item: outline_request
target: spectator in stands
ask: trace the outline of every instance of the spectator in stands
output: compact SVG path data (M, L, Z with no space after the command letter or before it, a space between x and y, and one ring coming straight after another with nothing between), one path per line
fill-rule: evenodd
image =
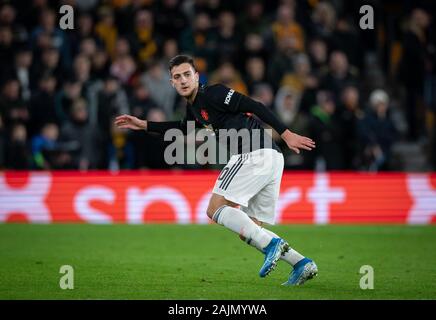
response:
M71 44L71 49L74 56L80 52L80 45L84 39L92 39L99 45L103 43L100 40L99 42L97 37L94 32L94 21L92 15L88 13L81 13L77 19L76 32L69 33Z
M332 35L331 40L331 49L341 51L345 53L350 64L357 67L362 67L364 55L362 55L362 49L358 35L356 30L353 26L354 22L351 23L346 17L339 17L336 23L336 27Z
M70 119L71 109L74 100L82 97L82 83L73 77L72 77L68 79L67 78L64 84L62 90L59 91L56 96L56 102L55 106L57 115L61 125Z
M1 26L0 24L0 65L2 70L7 70L9 66L13 65L14 57L14 49L13 36L11 28L6 26ZM1 75L2 80L4 77L4 75Z
M322 89L332 92L334 94L334 98L338 101L340 96L340 92L346 87L344 86L354 84L357 82L357 77L356 70L350 67L346 56L343 52L339 51L335 51L331 53L329 61L329 68L327 74L321 79L321 83L320 85Z
M312 36L321 38L325 40L330 46L331 37L336 25L336 16L335 9L331 3L324 1L322 2L318 2L314 9L312 13L312 27L310 31Z
M245 74L244 81L247 85L248 92L253 94L254 87L259 84L266 82L266 70L264 62L260 57L252 57L247 60L245 67Z
M13 3L16 8L18 13L17 18L17 22L21 23L25 27L27 31L31 30L37 25L41 15L42 11L47 8L48 4L48 0L33 0L31 1L19 1Z
M93 59L91 58L96 54L97 50L97 44L94 38L90 37L88 37L82 39L79 45L79 50L78 54L81 55L82 55L89 59Z
M273 22L271 28L275 42L278 43L283 39L287 39L293 42L293 47L295 51L300 52L304 51L305 45L305 38L303 30L301 26L295 20L295 12L293 6L289 5L282 4L277 10L277 14L276 21Z
M76 169L74 164L72 155L80 151L80 146L79 142L75 140L67 141L59 141L59 127L53 123L47 123L42 127L41 132L36 135L32 138L32 155L33 169L52 170Z
M216 25L218 21L217 20L218 16L216 14L217 12L221 12L225 9L225 5L222 0L213 0L203 1L199 0L201 1L194 1L193 8L191 9L193 9L190 14L194 16L194 17L199 14L203 12L207 14L211 19L211 23L212 25ZM191 16L191 20L193 19Z
M89 92L91 84L92 86L91 73L91 64L89 59L86 55L82 54L80 54L75 57L73 67L73 74L72 76L78 81L79 81L82 86L82 93L87 99L89 96Z
M34 83L31 83L31 81L35 81L32 76L31 68L32 64L33 56L31 49L25 46L20 47L15 54L15 62L13 66L7 66L13 68L10 70L9 77L15 78L19 81L21 94L21 98L24 102L28 102L30 100L31 92L31 87L34 87ZM7 72L4 68L2 72Z
M59 130L58 125L54 123L46 122L40 129L39 134L34 135L31 141L32 156L33 164L33 168L40 169L49 170L56 167L54 159L55 152L58 148L57 142L58 144Z
M247 33L243 42L243 47L241 51L240 57L238 58L237 62L238 69L242 70L245 68L246 60L252 58L252 57L261 58L266 66L269 61L270 54L266 48L264 40L261 35L254 33Z
M151 97L164 112L167 118L170 119L172 118L174 110L176 98L176 92L170 84L168 71L160 61L155 60L150 63L149 68L140 78L141 83L149 89L150 95Z
M186 26L188 21L183 11L181 10L182 2L175 0L165 0L156 2L155 18L156 30L159 30L159 33L165 38L171 38L176 36L178 30L183 30Z
M236 24L236 18L234 14L230 11L224 11L219 14L218 23L217 38L216 40L218 44L216 53L220 61L228 60L233 62L237 60L239 52L240 37L239 34L235 28Z
M152 12L148 10L141 10L136 13L135 22L135 28L132 37L133 48L136 53L139 62L145 63L151 59L155 58L158 51L158 47L159 41L157 34L155 32L153 16Z
M97 109L97 122L100 128L103 133L103 138L105 145L108 145L109 143L113 117L119 115L124 114L129 112L129 104L127 96L125 92L122 88L120 83L118 79L112 76L108 76L105 80L102 89L98 92Z
M29 112L28 107L22 100L20 96L20 88L19 83L17 79L12 78L6 81L2 88L0 96L0 114L2 114L5 126L8 131L14 124L22 124L27 125L29 120Z
M308 51L309 57L313 72L318 78L327 73L328 67L328 53L326 44L323 40L319 38L315 38L309 42L309 46Z
M9 141L6 146L5 155L6 153L6 159L5 163L7 168L19 170L27 170L31 168L30 148L29 148L26 128L22 123L17 123L12 126L10 132L10 136Z
M0 25L10 27L16 41L23 43L28 40L28 33L25 27L20 23L16 20L17 12L13 6L7 2L3 2L0 6Z
M311 108L310 135L317 143L317 147L314 152L308 153L312 168L319 171L330 170L339 170L344 168L344 137L341 125L336 113L336 103L331 93L327 91L320 91L317 96L318 104Z
M131 141L130 137L125 130L117 128L112 120L111 133L111 138L109 141L107 158L109 159L108 168L110 170L130 169L134 168L135 162L134 152L133 145Z
M359 94L357 87L353 86L346 86L341 93L341 98L338 110L339 115L344 138L344 154L345 160L344 169L358 169L361 164L359 160L361 155L360 152L361 148L360 148L357 130L358 124L364 116L362 108L360 107Z
M94 82L95 81L99 79L105 79L109 74L110 64L110 60L109 56L105 50L98 48L95 54L91 58L91 78Z
M176 40L174 38L170 38L166 40L165 40L162 46L162 55L161 62L165 64L166 65L169 63L170 59L179 54L178 44Z
M180 48L182 52L189 53L196 57L200 57L206 60L209 70L213 70L216 66L215 55L215 50L217 46L215 34L212 32L211 23L209 15L203 12L196 14L192 26L185 29L181 34L179 41Z
M101 7L98 12L99 20L95 26L95 33L103 43L106 51L112 58L114 51L115 47L115 43L118 36L118 31L115 25L113 13L111 9L107 7Z
M240 20L238 29L244 34L255 33L261 35L264 33L268 26L267 22L264 15L264 6L262 1L256 0L247 2L246 6L246 10L242 14L242 16Z
M4 128L3 121L1 113L0 114L0 170L2 170L5 168L6 164L5 159L6 143L7 139Z
M45 74L39 81L39 86L38 90L35 90L30 103L30 116L31 120L29 128L31 135L37 134L45 124L49 123L53 123L58 124L60 123L56 109L55 104L55 100L56 78L49 74Z
M295 56L293 64L294 66L294 73L286 73L283 77L281 81L281 86L285 86L289 87L292 91L296 92L301 96L305 90L317 89L318 85L318 79L311 74L311 68L309 60L306 54L299 54Z
M233 64L229 61L225 61L218 67L216 71L211 74L209 82L212 84L220 83L232 88L237 91L244 94L248 94L247 86L243 81L241 74L235 69Z
M65 35L64 31L63 31L57 27L57 23L56 14L52 9L46 8L41 12L39 25L32 31L31 40L33 47L38 51L35 53L39 54L45 49L53 46L59 50L63 67L68 67L71 63L71 54L69 40Z
M114 53L112 59L114 61L119 58L123 57L127 55L132 55L131 45L127 37L119 36L115 44Z
M63 79L65 76L64 69L60 65L60 55L58 50L53 47L49 47L42 52L41 59L35 65L33 72L34 81L40 78L46 74L51 74L56 77L59 86L63 83ZM32 87L37 87L37 82L36 84Z
M428 53L429 39L425 30L429 27L430 21L430 15L425 11L419 8L412 11L408 27L405 33L403 41L403 50L402 59L400 65L400 80L404 85L406 92L406 100L405 104L409 130L409 139L414 141L425 134L424 129L424 121L422 101L423 95L425 70Z
M253 88L253 92L251 96L253 99L261 103L268 108L273 109L274 107L274 96L272 87L267 83L260 83Z
M115 47L115 43L117 39L118 35L118 31L115 22L113 10L108 7L100 7L98 11L98 15L99 19L96 25L94 30L96 34L100 39L103 43L106 50L112 58Z
M364 117L359 124L359 136L363 151L363 159L365 169L372 171L386 170L389 169L391 150L392 145L396 139L396 130L389 113L389 97L385 91L378 89L371 93L369 100L370 106L366 112Z
M71 113L71 120L61 126L60 141L66 143L76 142L79 146L78 152L70 152L73 168L83 170L96 169L100 163L101 152L103 152L104 146L102 145L102 141L99 130L88 122L88 113L86 100L82 99L78 99L73 102Z
M294 69L293 62L293 58L296 52L295 43L292 38L288 37L284 37L279 40L277 44L277 49L275 53L269 61L268 69L269 69L268 75L269 81L276 91L280 86L280 82L286 72L292 72Z
M131 52L131 47L129 42L127 38L123 37L119 37L116 42L113 56L109 71L111 75L117 78L123 85L128 84L132 77L135 73L137 68L136 63L133 58Z
M132 134L131 139L134 151L135 165L136 168L143 168L160 169L169 167L164 158L164 152L167 145L164 141L162 136L142 131L135 131L130 133ZM155 108L149 110L146 120L151 121L166 121L166 117L162 110ZM153 152L149 152L149 150L153 150Z
M299 103L301 95L294 91L288 87L284 86L278 90L275 100L275 110L279 117L290 130L294 132L300 132L304 135L309 135L309 119L307 115L299 111ZM288 148L285 148L281 139L278 140L279 145L282 149L285 160L285 167L295 169L309 169L307 161L304 153L297 154Z
M131 114L141 119L146 117L150 109L158 107L151 97L149 89L144 85L139 83L134 86L131 98L129 104L131 108Z

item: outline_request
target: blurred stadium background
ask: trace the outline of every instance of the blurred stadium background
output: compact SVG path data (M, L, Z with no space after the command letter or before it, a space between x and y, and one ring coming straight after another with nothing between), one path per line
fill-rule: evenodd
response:
M317 150L298 155L284 148L286 172L283 181L279 222L308 222L353 221L355 216L363 222L399 222L430 223L436 221L435 189L436 147L435 113L436 102L434 1L260 1L178 0L50 1L2 1L0 7L0 169L1 220L62 221L83 220L83 212L105 212L111 221L129 221L129 203L144 202L135 209L142 213L150 203L162 201L168 204L150 207L152 220L174 220L174 214L185 222L204 221L204 207L217 173L209 174L205 169L220 169L222 165L199 165L191 149L186 153L192 164L168 166L164 160L163 151L168 143L160 135L120 130L113 125L114 116L125 113L156 121L180 119L184 114L185 103L170 85L167 64L169 59L180 52L193 55L203 83L223 83L260 101L278 115L290 129L313 138L317 143ZM74 8L74 29L61 30L59 8L66 3ZM374 10L374 29L360 29L360 7L368 3ZM33 216L20 215L20 204L37 203L38 198L47 200L39 210L31 210ZM38 190L33 201L18 201L13 190L32 190ZM97 221L103 216L88 214L86 221ZM142 170L133 174L126 176L126 170ZM88 204L95 199L97 210ZM284 146L275 133L279 146ZM332 214L340 218L328 218Z
M290 128L314 138L318 144L318 151L300 156L286 152L286 168L322 171L338 170L381 171L430 171L436 169L434 115L436 106L435 63L435 31L433 17L435 6L434 1L263 1L178 0L51 1L47 0L17 1L1 0L0 15L0 50L1 84L0 107L0 168L21 170L94 169L113 170L120 169L167 168L160 151L164 147L161 139L152 135L117 131L112 125L113 117L121 113L130 113L153 121L178 119L184 112L184 103L168 83L167 62L176 53L188 53L194 55L203 83L223 83L262 102L277 113ZM375 30L363 30L359 28L360 6L368 3L375 9ZM60 30L59 6L70 3L75 11L74 30Z
M356 255L347 239L356 237L354 244L364 258L346 262L352 273L368 261L385 267L385 291L379 291L377 298L435 298L434 250L430 257L436 235L434 227L423 228L382 226L378 228L322 229L312 226L299 229L291 224L436 224L436 42L434 16L436 5L434 1L273 0L269 1L217 0L75 0L55 1L45 0L0 1L0 222L26 222L152 223L209 224L205 211L212 187L221 166L193 164L168 166L162 157L166 144L160 135L119 130L112 125L115 115L127 113L153 121L176 120L183 116L185 103L170 85L167 64L169 59L179 53L192 54L203 83L223 83L261 102L276 113L290 129L314 139L318 149L297 155L284 148L285 168L278 211L279 230L317 257L327 273L346 256ZM47 271L34 274L43 293L26 289L26 262L56 268L66 260L91 269L103 261L115 265L119 262L114 252L124 252L124 258L140 269L144 253L156 254L156 248L138 246L141 236L152 237L164 247L172 247L172 254L190 249L208 256L210 252L200 244L206 236L211 243L220 242L227 234L189 226L190 236L176 226L144 226L144 235L136 229L95 229L91 226L23 226L3 224L0 228L1 271L6 275L0 288L0 297L78 297L192 297L262 298L262 294L248 295L235 283L224 283L223 294L197 285L195 277L175 291L168 283L181 280L170 271L174 260L164 253L161 262L162 279L144 296L136 295L128 290L112 291L113 286L129 284L140 291L144 274L119 274L119 267L106 272L113 285L92 293L59 294L42 280L58 276ZM321 282L319 292L299 293L302 298L368 297L348 286L342 293L339 279L325 275L337 290L324 295L329 283ZM74 7L74 30L59 29L59 7L65 4ZM375 15L374 30L362 30L359 25L361 5L372 5ZM391 252L402 252L418 262L413 277L400 267L404 259L398 255L387 261L380 258ZM207 267L215 284L223 279L218 268L227 268L232 262L224 259L213 268ZM232 247L222 250L246 259L257 253L234 251ZM341 231L331 247L320 242ZM119 243L107 246L100 237L105 234ZM336 251L339 260L332 263L325 250ZM268 292L268 297L289 298L288 293ZM148 268L144 278L153 279L155 270ZM254 282L249 276L237 274L248 285ZM91 272L87 279L90 288L94 278ZM170 234L184 241L173 243ZM187 262L177 255L182 269ZM185 266L189 270L199 268L194 264ZM430 287L423 284L430 276ZM55 250L64 251L60 259ZM247 265L240 261L240 271ZM400 282L409 276L410 283ZM403 289L393 288L397 282Z

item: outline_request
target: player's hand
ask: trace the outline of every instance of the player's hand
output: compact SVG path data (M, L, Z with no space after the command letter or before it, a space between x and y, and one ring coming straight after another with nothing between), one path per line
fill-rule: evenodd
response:
M145 120L141 120L136 117L129 115L121 115L115 118L115 124L118 128L123 129L144 130L148 129L147 128L147 121Z
M316 147L315 143L312 139L293 133L289 130L286 130L281 136L282 138L286 143L289 148L294 151L298 154L300 153L300 149L309 150L309 151Z

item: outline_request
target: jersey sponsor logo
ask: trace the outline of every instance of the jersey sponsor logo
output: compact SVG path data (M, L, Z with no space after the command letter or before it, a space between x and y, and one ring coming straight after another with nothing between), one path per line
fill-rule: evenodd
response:
M204 120L208 121L209 119L209 117L208 113L205 109L201 109L201 115Z
M230 89L225 99L224 103L228 105L229 105L231 98L235 91L236 90Z

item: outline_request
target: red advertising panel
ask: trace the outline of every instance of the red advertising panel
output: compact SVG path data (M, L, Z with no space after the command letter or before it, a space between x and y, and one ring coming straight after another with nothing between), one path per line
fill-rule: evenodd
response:
M10 222L19 221L37 223L77 222L90 223L128 223L132 224L149 223L209 223L206 211L212 188L219 172L215 171L124 171L116 173L106 172L69 172L0 172L0 222ZM282 180L280 197L277 206L277 223L310 223L323 224L358 223L436 224L436 174L370 173L305 173L285 172Z

